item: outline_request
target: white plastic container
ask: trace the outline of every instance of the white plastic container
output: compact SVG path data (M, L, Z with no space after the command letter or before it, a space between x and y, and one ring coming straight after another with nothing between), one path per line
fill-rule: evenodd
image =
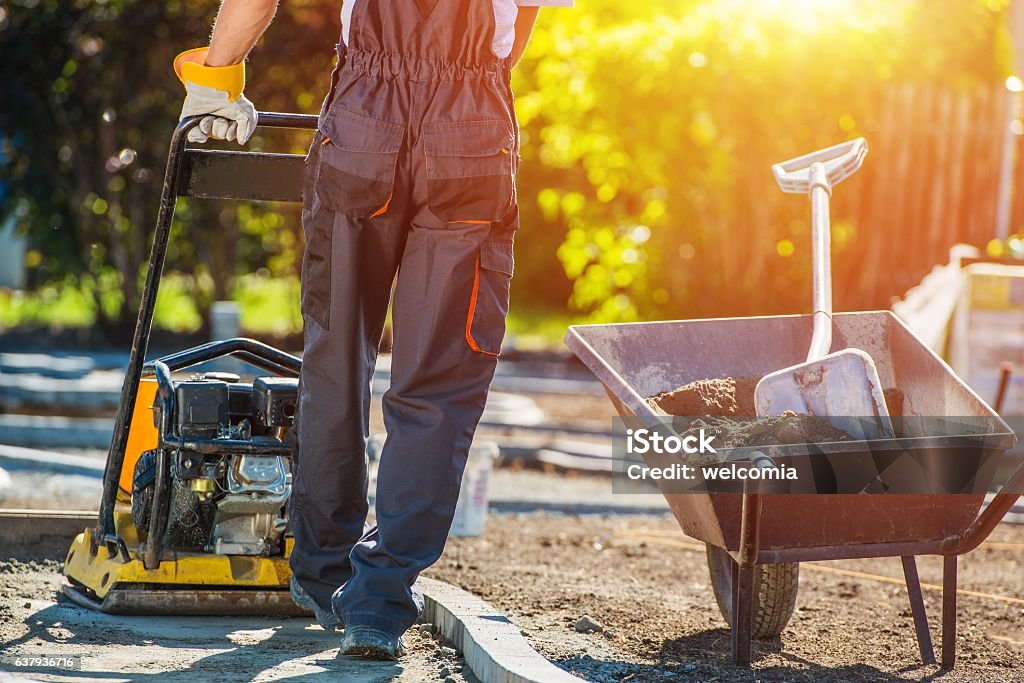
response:
M463 476L460 494L456 508L450 535L463 537L478 536L483 533L487 516L489 500L489 483L494 461L499 455L498 445L492 441L473 442Z

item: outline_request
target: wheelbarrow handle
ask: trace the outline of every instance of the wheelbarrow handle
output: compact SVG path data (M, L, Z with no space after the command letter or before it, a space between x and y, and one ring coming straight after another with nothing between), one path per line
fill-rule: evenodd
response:
M991 533L1021 496L1019 492L1024 486L1024 463L1022 461L972 523L961 535L947 540L944 546L944 554L953 555L960 555L971 551L978 547Z
M773 165L772 170L780 189L785 193L808 194L815 185L811 170L816 164L823 164L824 174L828 182L826 188L830 193L831 187L843 181L859 169L868 151L867 141L863 138L857 139L829 147Z

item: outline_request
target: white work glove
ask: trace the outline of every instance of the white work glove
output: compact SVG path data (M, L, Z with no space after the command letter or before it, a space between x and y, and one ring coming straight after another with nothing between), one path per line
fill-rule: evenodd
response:
M257 115L254 105L242 95L236 101L230 101L227 92L207 87L191 82L185 82L187 93L179 120L196 115L204 115L199 124L188 132L189 142L205 143L210 138L226 140L235 140L240 144L246 144L256 125Z
M204 62L209 48L200 48L182 53L175 59L174 66L176 73L186 88L186 96L179 120L198 115L203 117L198 126L190 130L187 137L190 142L204 143L210 138L236 141L240 144L246 144L257 123L256 109L250 101L242 95L245 79L244 63L222 67L207 67Z

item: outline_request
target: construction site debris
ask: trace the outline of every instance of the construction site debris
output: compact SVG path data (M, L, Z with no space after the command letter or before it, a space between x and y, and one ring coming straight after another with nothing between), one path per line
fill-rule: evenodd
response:
M602 624L586 614L577 620L575 624L575 630L580 633L588 633L601 632L605 629Z

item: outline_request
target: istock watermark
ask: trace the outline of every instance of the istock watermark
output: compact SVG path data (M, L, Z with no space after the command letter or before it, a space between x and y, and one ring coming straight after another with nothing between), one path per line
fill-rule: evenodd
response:
M993 416L939 417L903 416L891 418L896 438L865 440L857 422L876 418L789 415L776 417L716 417L614 418L612 422L612 488L615 493L641 493L888 494L985 494L990 487L1001 488L1000 469L1004 453L1014 444L1015 436L1006 423ZM1024 486L1024 476L1011 477L1006 492L1019 493Z
M666 466L649 466L645 464L629 464L626 469L626 476L635 481L649 480L726 481L797 480L799 475L794 468L786 464L776 465L765 456L761 454L747 463L728 463L704 465L695 465L683 463L672 463ZM665 435L656 430L644 428L626 428L626 451L632 455L719 455L713 443L717 435L708 433L705 428L697 428L695 432L683 435L673 434Z
M658 432L643 428L636 429L626 428L627 452L640 455L651 453L660 454L717 454L716 450L710 443L715 439L715 435L707 435L704 429L699 429L698 434L692 434L682 437L673 434L665 436Z

